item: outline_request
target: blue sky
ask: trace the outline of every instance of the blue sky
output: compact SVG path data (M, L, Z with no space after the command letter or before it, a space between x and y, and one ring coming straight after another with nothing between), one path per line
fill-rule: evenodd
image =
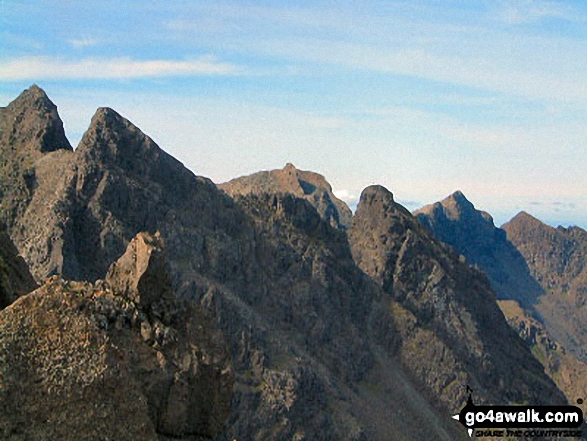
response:
M440 199L460 188L475 205L492 213L499 225L523 209L552 224L587 226L587 4L579 1L513 0L471 1L464 0L329 2L125 1L70 1L0 0L0 105L5 105L33 82L43 87L58 106L71 142L76 145L96 108L108 105L123 114L196 173L220 182L262 169L281 168L286 162L324 174L339 195L352 204L365 186L375 183L387 186L410 210Z

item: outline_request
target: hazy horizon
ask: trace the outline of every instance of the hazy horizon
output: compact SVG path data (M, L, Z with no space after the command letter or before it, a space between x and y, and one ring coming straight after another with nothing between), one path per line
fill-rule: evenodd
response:
M288 162L325 175L336 193L352 206L363 188L374 183L386 186L410 211L441 199L460 189L477 208L490 212L498 226L523 209L551 225L587 225L587 176L585 172L587 136L587 5L577 1L506 0L466 4L456 1L374 1L357 4L325 2L300 2L294 7L275 2L160 2L68 2L6 0L0 4L0 105L4 106L33 83L40 85L59 108L69 139L75 147L97 107L109 106L121 113L194 172L220 182L261 170L281 168Z

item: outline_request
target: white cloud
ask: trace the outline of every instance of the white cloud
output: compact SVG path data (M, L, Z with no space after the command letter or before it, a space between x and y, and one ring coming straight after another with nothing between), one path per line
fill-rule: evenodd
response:
M575 10L568 5L559 2L538 0L506 0L501 2L502 9L501 14L502 19L511 24L519 24L535 22L544 18L554 18L563 19L569 21L582 21L585 19Z
M244 69L234 64L217 61L214 57L207 56L192 60L166 60L162 59L148 60L134 60L130 58L88 58L81 60L68 60L59 58L41 57L24 57L6 60L0 65L0 81L32 80L36 81L50 79L125 79L151 77L183 76L220 75L232 75L244 73Z
M337 190L333 190L333 192L335 196L343 201L348 204L356 204L358 200L358 195L355 193L345 189L335 189Z
M101 41L95 38L85 36L79 38L66 40L70 45L76 49L82 49L98 45Z

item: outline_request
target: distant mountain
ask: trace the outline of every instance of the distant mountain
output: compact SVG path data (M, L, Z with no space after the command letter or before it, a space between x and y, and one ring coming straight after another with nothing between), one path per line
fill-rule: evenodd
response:
M544 290L544 294L535 307L549 332L568 349L587 362L587 231L577 227L566 228L562 227L554 228L547 225L525 212L521 212L502 227L506 232L508 238L525 258L532 275Z
M543 289L532 276L524 257L507 238L505 233L502 229L495 227L492 217L488 213L476 209L461 191L457 191L443 200L414 211L414 216L438 239L450 245L459 253L465 256L468 262L484 271L488 277L495 292L500 299L515 300L529 307L543 293Z
M549 227L523 211L501 228L496 228L490 215L476 209L460 191L441 201L413 212L418 220L439 239L453 247L456 251L465 256L468 262L486 273L500 300L499 305L511 325L530 347L547 371L572 403L587 384L583 377L585 372L584 353L587 341L587 314L582 293L586 291L587 233L576 226L569 229Z
M393 195L384 187L372 186L363 191L349 235L353 256L358 265L382 287L392 316L396 339L389 343L396 346L401 361L416 378L423 382L429 393L436 397L446 406L463 401L466 392L459 385L468 384L476 391L476 397L485 402L520 402L545 403L551 400L563 402L564 398L542 372L542 367L506 322L496 303L495 295L482 273L470 267L448 246L436 239L403 207L394 201Z
M324 219L334 227L345 230L351 227L352 221L352 212L347 205L333 194L331 186L322 175L314 172L299 170L292 164L288 163L283 169L258 172L248 176L240 177L219 185L219 187L231 195L247 195L252 194L259 195L264 193L271 194L281 193L290 194L308 201L313 205Z

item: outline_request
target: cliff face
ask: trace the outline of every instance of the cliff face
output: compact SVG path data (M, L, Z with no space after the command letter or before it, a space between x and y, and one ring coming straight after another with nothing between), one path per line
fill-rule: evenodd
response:
M540 321L532 317L514 301L500 301L499 305L511 327L515 330L529 347L537 359L543 364L545 371L565 394L570 404L575 404L577 397L581 397L587 388L587 363L579 360L574 354L570 353L558 342L553 338Z
M437 240L404 208L395 202L391 193L383 187L375 186L364 189L349 237L355 262L380 284L387 297L396 328L401 337L397 344L400 358L404 364L425 386L435 396L448 406L464 401L464 391L457 385L470 384L478 399L487 402L519 402L546 403L552 401L565 402L564 397L544 374L541 366L507 324L486 278L478 271L470 267L450 248Z
M508 238L525 258L533 277L545 291L534 307L549 333L583 361L587 361L587 353L585 349L587 342L587 273L587 232L579 227L562 228L564 227L552 228L523 211L503 226Z
M172 297L159 239L142 234L135 238L109 274L110 285L101 281L95 283L67 282L54 277L33 293L23 296L0 313L0 434L3 440L68 440L91 439L143 440L178 439L212 439L219 434L230 409L233 377L226 346L221 334L196 305L179 302ZM120 271L116 269L134 267L134 271Z
M333 194L331 186L322 175L314 172L299 170L289 163L281 170L262 171L248 176L240 177L218 186L232 196L254 194L254 195L283 193L290 194L306 200L315 207L321 216L334 227L345 230L351 227L352 221L352 213L348 206Z
M492 287L500 299L515 300L528 307L532 305L543 292L543 289L532 276L525 258L508 239L504 231L494 226L493 219L488 213L475 209L474 205L468 200L462 192L458 191L441 201L424 207L414 212L414 216L439 240L450 245L459 253L465 256L469 263L481 269L488 277Z

